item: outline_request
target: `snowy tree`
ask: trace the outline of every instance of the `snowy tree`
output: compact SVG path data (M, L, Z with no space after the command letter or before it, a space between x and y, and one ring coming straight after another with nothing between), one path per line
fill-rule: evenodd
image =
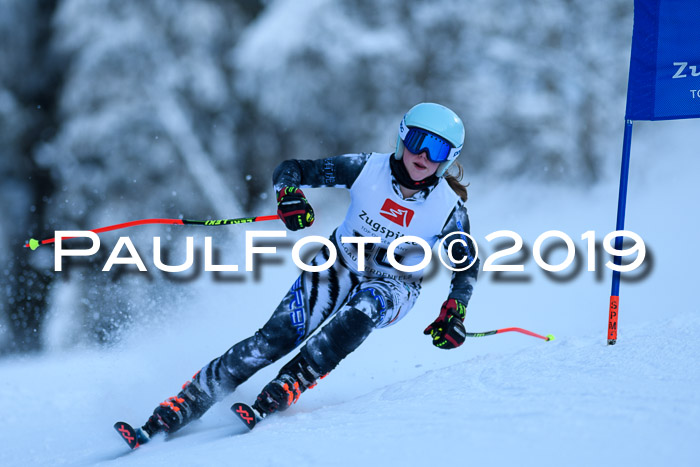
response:
M66 58L66 74L59 107L62 124L55 138L38 150L39 163L50 169L58 188L51 214L46 220L51 229L89 229L134 219L155 217L226 218L243 215L248 195L244 174L237 166L234 125L240 111L230 88L225 55L254 10L245 10L230 2L185 0L140 2L69 0L62 2L55 16L56 50ZM93 274L82 272L79 281L61 282L61 287L81 287L81 315L97 340L107 342L115 338L123 322L129 322L137 315L167 309L168 289L161 276ZM174 244L185 235L181 232L158 229L143 228L129 234L143 239L166 232ZM100 258L89 266L89 270L101 270ZM117 236L105 236L105 243L115 245Z
M31 156L34 145L51 137L55 123L53 119L53 88L57 72L50 53L50 23L56 2L46 1L15 1L5 0L0 3L0 119L0 203L4 219L0 225L0 340L0 352L39 349L41 328L46 307L50 278L42 263L22 249L22 243L27 240L32 232L38 229L52 188L48 172L40 168Z
M611 136L619 135L622 120L632 14L631 1L544 0L517 2L505 0L393 2L389 0L349 2L319 0L303 3L281 0L273 4L247 31L234 52L238 94L257 107L258 119L277 131L250 141L252 152L270 159L269 166L281 158L367 150L392 151L396 124L402 113L419 101L436 101L454 108L467 124L467 142L462 162L471 170L484 169L508 176L522 175L587 183L598 179L600 160L609 153Z

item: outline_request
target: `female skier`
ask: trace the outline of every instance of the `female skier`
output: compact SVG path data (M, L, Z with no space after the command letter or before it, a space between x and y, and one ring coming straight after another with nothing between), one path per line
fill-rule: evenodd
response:
M340 254L334 265L322 272L302 272L265 325L252 336L239 342L205 366L183 385L182 392L159 405L142 428L135 431L140 445L159 432L173 433L200 416L216 402L229 394L260 369L276 361L304 343L300 350L262 390L253 406L258 418L287 409L307 389L312 387L361 344L373 330L395 324L411 309L420 292L422 279L418 273L402 273L387 262L387 246L396 238L409 235L418 236L431 245L452 232L469 232L469 221L464 203L467 198L466 188L460 184L462 169L458 164L458 177L446 173L462 150L465 132L461 119L449 108L433 103L421 103L410 109L400 122L395 154L351 154L317 160L292 160L281 163L274 171L273 182L277 194L278 214L290 231L309 227L314 222L314 212L300 187L345 187L351 191L351 202L344 221L331 235L330 240ZM439 315L424 331L438 348L449 349L460 346L465 340L464 319L478 269L478 262L463 272L453 272L448 298L442 305ZM417 265L423 258L423 249L404 242L396 251L395 257L402 265ZM358 244L348 243L347 237L380 237L380 242L364 244L364 268L358 265ZM455 242L452 247L453 258L474 258L473 244ZM329 257L324 247L312 261L312 265L324 264ZM307 339L324 322L323 328L311 338Z

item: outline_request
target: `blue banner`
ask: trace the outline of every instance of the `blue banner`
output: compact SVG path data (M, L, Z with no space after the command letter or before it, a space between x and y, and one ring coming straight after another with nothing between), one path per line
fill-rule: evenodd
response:
M700 0L634 0L634 22L626 114L626 120L662 120L700 117Z

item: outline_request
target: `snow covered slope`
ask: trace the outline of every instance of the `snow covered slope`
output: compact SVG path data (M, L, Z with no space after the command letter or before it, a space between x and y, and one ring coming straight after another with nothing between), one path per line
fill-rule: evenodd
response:
M147 376L131 370L127 360L118 356L85 354L3 363L3 374L12 376L0 391L3 402L3 440L13 439L2 448L2 465L86 465L115 462L119 465L427 465L452 458L477 465L518 464L594 465L601 462L619 465L661 465L673 459L675 465L696 465L700 410L700 372L696 363L700 353L700 319L695 313L683 315L627 330L624 345L606 349L598 335L565 339L546 344L536 344L512 353L465 356L465 361L440 369L423 369L419 376L394 381L370 392L357 385L348 400L310 401L305 397L289 411L269 419L250 433L227 414L228 403L221 404L203 419L167 441L158 439L130 454L109 426L118 415L134 414L153 391L127 392L118 390L125 378L142 378L141 384L148 386ZM341 379L350 386L354 379L339 369L327 379Z
M297 273L291 265L265 267L262 280L215 284L204 279L186 285L189 294L168 317L132 329L120 344L110 349L53 349L40 356L8 358L0 361L0 441L0 465L373 465L423 465L440 464L475 465L534 464L583 465L697 465L697 444L700 439L700 313L696 295L700 252L693 246L700 223L696 194L687 195L700 170L696 148L700 147L698 122L676 122L642 127L635 137L627 227L643 236L653 254L653 266L644 281L622 284L619 344L611 348L605 345L610 273L599 279L584 270L565 283L549 279L530 261L526 263L527 283L503 283L483 273L468 311L467 328L475 332L513 325L558 336L552 343L512 333L470 340L454 352L434 349L421 331L435 316L447 290L444 271L428 282L413 312L395 326L373 333L365 344L288 411L264 422L253 433L245 433L227 409L234 400L250 401L279 368L279 364L266 368L201 419L169 440L159 439L131 453L110 427L118 419L140 424L159 401L173 394L202 365L262 325ZM510 229L520 233L530 245L545 230L560 229L576 240L588 229L607 234L614 222L617 187L614 174L609 181L588 192L473 178L470 205L474 236L478 239L495 230ZM317 190L309 190L321 223L308 233L324 234L343 214L325 203ZM69 313L69 302L56 309L48 328L60 329L62 314Z

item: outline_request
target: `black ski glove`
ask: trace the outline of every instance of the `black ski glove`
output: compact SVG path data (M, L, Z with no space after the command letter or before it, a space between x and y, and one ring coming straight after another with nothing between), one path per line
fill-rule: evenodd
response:
M277 200L278 206L277 214L289 230L295 231L312 225L314 221L314 212L304 195L301 189L294 187L285 187L279 191Z
M431 335L433 345L439 348L446 349L450 349L458 347L465 341L466 335L466 331L463 322L466 315L466 305L455 299L448 299L443 303L439 317L424 330L424 335Z

